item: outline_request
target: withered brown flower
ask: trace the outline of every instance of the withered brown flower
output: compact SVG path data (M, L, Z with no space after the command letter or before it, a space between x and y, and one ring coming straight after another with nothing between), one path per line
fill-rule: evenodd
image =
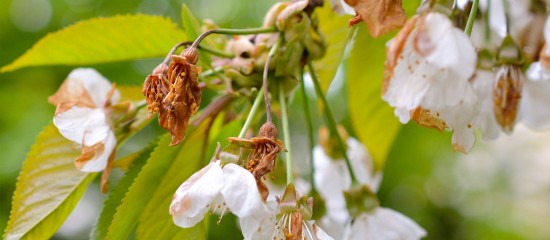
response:
M402 0L346 0L344 1L356 11L356 17L349 21L351 26L363 20L367 23L371 36L376 37L380 36L400 27L405 23L406 17L405 13L402 7Z
M520 67L515 65L509 65L505 64L500 67L497 73L497 83L493 90L494 110L495 116L497 121L504 131L511 134L515 122L521 97L521 94L523 87L524 78Z
M200 105L202 95L202 91L199 86L198 77L201 69L195 65L199 56L195 48L190 48L185 50L179 55L172 55L172 60L167 70L162 66L157 67L153 73L146 78L144 85L143 92L147 100L150 117L157 111L159 115L159 124L172 135L172 139L171 146L179 144L184 138L190 117L197 111Z
M258 137L254 137L250 139L244 139L231 137L227 140L231 143L235 143L242 147L248 148L252 150L247 159L246 167L254 176L263 199L266 200L269 192L266 185L262 181L262 177L273 171L273 170L278 153L284 150L283 142L276 138L277 134L277 129L272 122L265 122L260 129Z

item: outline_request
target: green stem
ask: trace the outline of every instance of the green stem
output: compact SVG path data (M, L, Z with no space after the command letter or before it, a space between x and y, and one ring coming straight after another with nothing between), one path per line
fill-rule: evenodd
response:
M198 48L200 50L202 50L216 56L227 58L234 58L235 56L234 54L218 50L204 45L199 45Z
M505 15L506 33L508 36L510 33L510 15L509 17L510 10L510 6L508 0L502 0L503 2L504 11Z
M469 16L465 30L465 32L469 37L471 34L472 30L475 19L478 9L479 0L474 0L473 3Z
M245 136L246 132L249 128L255 115L259 108L261 100L262 100L263 96L263 91L260 90L257 95L252 106L249 114L238 136L238 138L242 138Z
M207 31L201 34L193 43L191 47L193 48L197 48L201 41L207 36L214 33L218 34L239 35L246 35L250 34L267 33L275 32L279 31L275 27L267 28L259 27L261 28L236 29L215 29Z
M267 121L272 123L272 119L271 106L268 91L268 80L267 82L269 67L270 63L273 57L276 53L279 47L282 43L282 37L279 37L278 40L271 49L267 57L264 68L263 77L263 83L262 83L264 94L264 100L266 108Z
M224 71L225 70L221 67L217 68L215 68L209 69L199 74L199 78L203 78L212 76Z
M283 140L287 151L286 154L286 162L287 184L293 183L293 172L291 154L292 153L291 148L292 144L291 144L288 119L287 104L285 98L283 84L279 82L279 100L281 108L282 117L283 133L284 138Z
M313 65L311 61L309 61L308 64L309 71L313 81L319 99L321 99L324 106L324 112L327 122L331 136L336 136L337 141L341 150L351 177L352 185L358 182L354 174L352 166L350 160L347 155L346 150L346 146L339 133L337 129L337 125L334 117L323 92L320 86L319 80L317 76Z
M314 146L314 142L313 125L307 96L305 88L305 82L303 77L304 73L303 69L302 67L301 74L301 88L303 103L304 112L306 120L308 138L308 142L309 146L308 147L310 159L310 178L311 190L312 194L315 194L316 192L315 184L314 179L315 168L314 167L314 161L313 156L314 158L313 150Z

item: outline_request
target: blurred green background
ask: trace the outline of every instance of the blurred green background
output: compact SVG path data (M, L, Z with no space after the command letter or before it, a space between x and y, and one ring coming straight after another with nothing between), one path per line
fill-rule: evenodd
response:
M511 137L505 137L492 143L477 143L472 153L467 156L451 152L450 133L440 133L411 124L404 126L391 150L379 194L383 206L390 207L407 215L415 220L429 232L427 239L550 239L550 183L550 149L545 148L550 142L550 134L533 134L522 127ZM191 1L165 0L9 0L0 2L0 67L7 64L23 53L48 32L54 31L81 20L99 16L108 16L131 13L142 13L169 16L179 24L181 4L185 2L198 18L210 18L223 27L241 28L258 26L267 10L275 1L239 0L195 0ZM72 68L57 66L28 68L13 72L0 74L0 101L2 108L0 115L0 146L1 151L0 170L0 228L4 230L8 217L16 178L26 154L40 130L51 121L55 109L45 101L49 95L53 94ZM140 85L145 77L158 63L159 58L92 66L112 81L122 85ZM69 222L54 239L84 239L100 209L103 197L96 188L85 194L85 201L77 208L81 216ZM221 227L225 227L234 222L225 217ZM333 99L346 99L340 97L345 91L339 91Z

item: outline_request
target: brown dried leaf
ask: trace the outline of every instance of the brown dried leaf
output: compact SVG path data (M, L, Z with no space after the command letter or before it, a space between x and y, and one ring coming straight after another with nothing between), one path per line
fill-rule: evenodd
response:
M380 36L400 27L405 23L406 17L405 13L402 7L402 0L344 0L347 4L354 8L357 14L361 16L365 21L369 27L370 34L374 37Z

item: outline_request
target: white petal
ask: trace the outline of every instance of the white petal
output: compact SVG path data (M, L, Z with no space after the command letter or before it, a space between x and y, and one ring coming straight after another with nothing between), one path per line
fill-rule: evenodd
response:
M328 215L324 215L320 220L316 222L316 226L321 226L328 235L331 236L336 239L344 239L344 235L346 228L351 220L350 218L349 220L342 222L340 222L334 219Z
M549 55L550 55L550 17L548 17L546 23L545 22L544 35L545 41L547 46L547 50L546 54Z
M77 143L90 146L102 141L104 141L111 129L106 121L105 115L102 110L97 108L72 107L66 111L60 113L55 116L53 121L55 126L59 129L60 133L66 138Z
M471 87L468 87L468 91L466 91L466 95L462 101L456 106L445 109L436 109L437 112L440 112L440 117L445 120L446 124L453 129L453 145L454 149L465 153L469 152L475 142L474 125L479 112L479 105L475 93Z
M413 221L407 217L397 212L390 209L379 207L373 213L361 215L351 226L351 230L349 239L357 240L362 239L373 239L396 240L415 240L426 236L426 231Z
M86 161L80 168L80 171L87 172L96 172L103 171L106 167L108 163L109 158L116 146L117 142L116 138L113 132L109 131L106 138L104 140L103 145L104 143L104 148L103 152L99 155L95 156L91 159Z
M333 238L323 231L319 226L315 225L314 221L304 221L303 225L302 234L305 238L307 240L333 240Z
M453 26L452 23L446 15L434 12L427 15L425 20L428 27L427 29L431 41L435 47L431 53L426 57L428 62L440 68L450 69L456 75L463 79L469 79L473 74L476 68L477 56L476 52L468 36L461 30Z
M332 7L340 14L344 14L355 15L355 10L350 6L343 0L331 0Z
M266 212L261 212L257 214L253 214L246 217L240 217L239 220L241 230L245 239L250 240L258 240L271 239L275 231L276 222L276 218L275 213L277 210L277 202L267 202L268 207Z
M223 167L223 185L221 192L228 207L236 216L241 217L248 216L258 211L265 211L265 207L253 176L249 171L233 163L229 163Z
M550 128L550 81L532 81L528 78L524 83L520 109L520 114L525 125L534 130L546 130Z
M223 183L223 173L219 161L212 162L202 169L194 174L179 187L174 196L170 208L170 212L176 225L186 228L193 226L203 219L205 214L207 213L211 206L210 205L216 197L220 197L220 193Z
M542 64L539 62L535 62L530 65L530 66L526 72L526 75L529 80L534 81L550 81L550 72L548 72L548 70L542 68Z
M316 146L313 152L315 173L314 178L317 189L325 201L327 209L327 213L333 218L340 222L346 221L349 217L349 213L347 212L345 199L343 193L344 190L348 189L351 185L351 178L345 162L343 159L333 160L325 154L321 146Z
M472 82L472 87L477 95L480 106L480 111L475 124L481 131L485 140L490 140L494 139L498 137L501 131L500 127L496 120L494 110L493 90L497 80L494 72L490 71L482 70L478 70L475 77Z
M372 158L365 146L354 138L350 137L347 140L347 144L348 148L347 150L347 154L351 162L354 174L358 181L369 186L373 189L374 187L373 177L374 165Z
M101 107L105 105L106 98L109 92L112 87L112 85L107 79L94 69L90 68L77 68L70 73L66 81L72 82L75 81L79 81L85 88L92 99L94 103L97 107ZM115 90L111 100L113 104L120 100L120 94L118 90Z

